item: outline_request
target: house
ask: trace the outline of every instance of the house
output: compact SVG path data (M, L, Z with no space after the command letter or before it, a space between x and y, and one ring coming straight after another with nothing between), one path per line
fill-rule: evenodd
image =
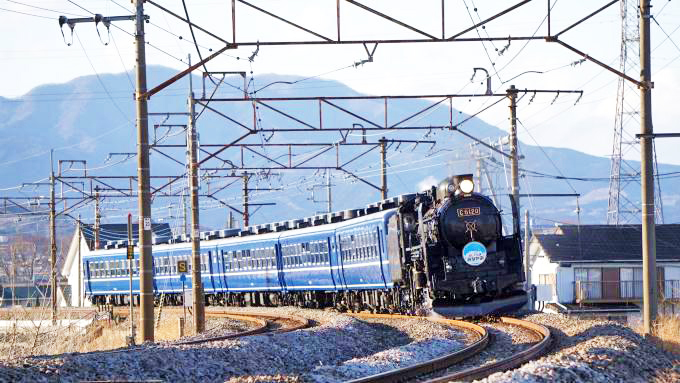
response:
M61 276L68 280L59 289L58 301L61 306L77 307L90 305L89 301L84 299L83 279L85 271L81 262L82 257L95 249L95 231L93 225L81 224L75 230L61 270ZM127 245L127 224L101 224L99 231L99 242L97 247L101 249ZM172 237L169 223L160 223L152 225L152 235L153 241L159 243L168 241ZM133 243L137 244L139 230L137 224L132 224L132 231Z
M610 225L563 225L551 230L533 233L529 245L531 264L530 281L538 287L538 300L565 305L572 304L639 304L642 299L642 256L641 225L614 226ZM664 300L680 300L680 225L676 224L656 225L656 256L659 299Z

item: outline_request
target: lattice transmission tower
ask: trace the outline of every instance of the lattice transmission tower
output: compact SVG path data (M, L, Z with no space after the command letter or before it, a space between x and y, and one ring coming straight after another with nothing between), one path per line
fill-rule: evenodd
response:
M640 194L640 168L639 161L633 162L624 158L632 153L636 153L636 158L640 158L639 144L634 135L640 131L640 94L634 84L620 77L618 83L613 146L611 161L607 223L615 225L632 224L639 224L641 220L641 212L640 203L635 201ZM640 77L640 61L639 0L620 0L621 28L620 71L634 78ZM660 184L657 175L655 189L655 215L657 223L663 223L663 211ZM657 174L656 148L654 146L654 173ZM636 195L626 195L625 191L631 192L630 186L635 186Z

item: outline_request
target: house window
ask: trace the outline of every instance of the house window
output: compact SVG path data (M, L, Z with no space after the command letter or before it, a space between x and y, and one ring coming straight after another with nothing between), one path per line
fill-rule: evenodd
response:
M575 277L576 293L578 298L583 300L602 299L602 268L574 268Z
M620 290L622 298L642 298L642 268L620 268Z

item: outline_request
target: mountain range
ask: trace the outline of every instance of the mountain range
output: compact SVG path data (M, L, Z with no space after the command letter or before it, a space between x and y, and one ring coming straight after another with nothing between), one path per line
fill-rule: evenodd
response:
M473 150L481 155L483 192L490 194L488 179L501 202L507 200L508 189L505 169L509 170L508 159L469 138L468 134L509 154L507 130L483 122L483 114L466 121L467 115L449 110L448 103L433 99L389 100L388 124L394 124L428 107L433 107L398 126L421 126L433 129L377 132L362 129L384 123L384 99L331 101L334 105L324 103L320 118L318 101L272 102L256 105L248 101L209 102L207 108L197 105L201 160L233 140L247 132L243 126L265 130L239 141L255 145L242 151L237 148L226 149L205 163L201 171L201 194L216 194L201 199L201 225L204 230L225 227L230 204L235 220L240 220L242 184L239 178L216 178L240 174L229 169L244 161L245 167L279 167L271 161L331 168L361 156L343 167L364 181L338 170L331 170L333 211L356 208L380 199L380 193L366 182L380 186L380 150L374 146L342 145L322 153L323 147L270 145L288 143L377 143L379 139L413 141L386 144L389 197L429 187L447 175L478 172ZM99 186L107 196L102 202L103 222L120 223L138 206L134 198L104 190L113 185L127 195L137 184L114 177L136 176L136 152L135 112L132 76L126 73L79 77L66 83L41 86L16 99L0 98L0 190L33 182L46 183L50 172L50 149L54 149L52 166L66 184L57 184L57 195L76 197L80 194L68 189ZM541 147L520 141L521 193L578 193L581 197L522 198L522 207L530 210L535 225L552 225L558 223L606 223L610 158L598 157L565 148ZM273 205L251 206L251 224L303 217L326 210L325 170L250 170L250 201ZM167 194L186 193L186 181L169 182L185 171L184 127L187 123L188 79L183 79L150 99L149 142L174 147L156 147L151 153L151 175L154 188L170 183L163 191ZM359 93L336 81L264 74L247 80L247 90L259 97L361 96ZM196 97L243 98L244 79L238 75L221 79L192 77ZM170 222L179 233L184 222L180 200L158 192L153 201L153 220ZM666 224L680 221L680 182L672 175L661 176L663 211ZM2 191L3 196L47 196L49 191L45 185L28 186ZM149 88L176 74L173 70L157 66L148 68ZM623 196L639 206L639 182L623 182ZM321 118L324 127L345 130L292 132L283 129L318 125ZM94 214L93 202L76 211L89 224ZM86 175L81 160L87 161L87 176L106 176L98 183L90 179L67 178ZM680 166L660 164L659 174L679 172ZM440 127L465 121L459 128L468 135ZM34 209L46 209L45 199ZM507 202L500 205L508 213Z

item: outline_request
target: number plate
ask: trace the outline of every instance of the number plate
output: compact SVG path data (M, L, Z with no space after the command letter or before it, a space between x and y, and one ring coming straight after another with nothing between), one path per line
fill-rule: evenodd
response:
M457 213L458 217L477 216L481 214L480 208L478 207L474 207L472 208L461 208L457 209Z

